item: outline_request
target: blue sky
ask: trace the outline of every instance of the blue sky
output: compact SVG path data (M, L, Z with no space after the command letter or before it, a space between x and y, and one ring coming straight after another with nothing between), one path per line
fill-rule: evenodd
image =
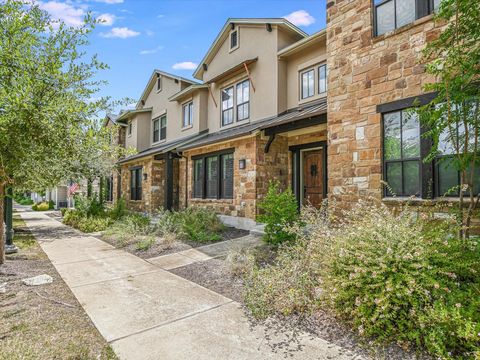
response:
M306 32L311 34L325 27L326 21L326 0L308 0L304 1L292 0L239 0L235 1L177 0L66 0L44 1L37 2L55 18L59 18L72 25L76 25L87 11L93 12L94 16L102 18L104 22L96 28L90 38L91 44L87 50L89 54L98 54L100 60L108 64L111 68L100 73L98 77L109 82L98 95L109 96L115 99L126 97L138 99L152 71L156 68L190 78L193 72L192 67L201 60L228 17L284 17L290 15L290 19Z

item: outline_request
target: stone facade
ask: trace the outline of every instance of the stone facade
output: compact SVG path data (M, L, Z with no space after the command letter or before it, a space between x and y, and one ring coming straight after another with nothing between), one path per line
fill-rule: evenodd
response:
M122 195L125 199L127 208L134 211L145 212L154 212L164 207L165 185L165 160L154 160L153 157L147 157L127 163L121 165L121 177ZM142 200L131 200L130 191L130 168L138 166L142 166L144 176L146 173L146 179L142 176Z
M381 114L376 111L376 105L422 94L422 87L433 79L425 74L425 66L419 63L421 52L427 42L437 37L440 32L440 24L435 24L430 15L394 31L377 37L373 37L372 14L372 0L330 0L327 5L327 25L328 79L328 137L329 141L328 162L329 194L335 197L339 204L347 204L355 201L364 196L382 197L382 184Z

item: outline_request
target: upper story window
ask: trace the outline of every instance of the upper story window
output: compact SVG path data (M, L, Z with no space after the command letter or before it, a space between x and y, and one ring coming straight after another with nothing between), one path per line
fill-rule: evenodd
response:
M156 89L157 87L157 92L162 90L162 80L161 76L158 76L157 78Z
M234 96L233 91L234 93L234 86L223 89L221 92L222 94L222 126L228 125L233 123L233 110Z
M237 121L245 120L249 118L249 80L244 81L236 85L237 93Z
M131 135L132 133L132 121L129 121L128 124L128 135Z
M441 0L374 0L375 30L375 35L377 36L401 27L432 13L437 9Z
M168 116L164 115L160 117L160 140L164 140L166 139L167 125L167 117Z
M324 93L327 91L327 66L328 65L324 64L318 67L318 90L319 94Z
M166 139L166 115L157 118L153 120L153 143L155 143Z
M238 30L235 30L230 33L230 50L234 50L235 49L239 46L238 43Z
M311 69L301 74L301 98L304 99L314 96L315 91L314 80L314 69Z
M157 118L153 120L153 143L155 143L159 141L160 139L160 118Z
M182 110L183 115L182 118L183 118L182 123L182 127L185 128L193 125L193 102L189 102L189 103L183 105Z

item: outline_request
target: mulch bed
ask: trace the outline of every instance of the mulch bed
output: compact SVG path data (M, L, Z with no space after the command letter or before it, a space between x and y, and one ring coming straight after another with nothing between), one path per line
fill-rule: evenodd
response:
M125 246L119 247L116 239L110 236L101 235L100 239L116 247L118 247L141 258L146 259L156 257L186 250L215 243L219 241L205 242L201 243L187 240L177 241L172 244L165 245L161 238L157 238L155 243L152 246L145 250L141 250L137 249L137 245L138 241L129 244ZM249 231L232 228L229 227L221 234L222 238L220 241L224 241L234 239L248 235ZM138 237L139 241L142 237Z
M61 278L43 251L25 226L24 222L18 218L14 220L15 232L14 243L21 248L17 254L7 255L6 263L0 267L0 284L7 283L5 293L0 293L0 359L100 359L116 359L115 354L95 327L70 290ZM47 274L54 278L53 283L37 286L27 286L22 283L22 279L39 275Z

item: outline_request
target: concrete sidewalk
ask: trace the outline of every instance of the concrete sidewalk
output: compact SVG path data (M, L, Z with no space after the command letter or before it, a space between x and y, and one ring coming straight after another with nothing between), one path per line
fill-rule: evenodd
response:
M77 298L100 332L112 346L121 359L183 360L272 359L350 359L358 357L335 345L307 334L299 334L288 354L277 348L286 341L282 334L270 333L268 329L250 324L239 304L223 296L180 277L124 251L118 250L98 239L78 232L41 213L24 211L20 214L61 276Z

